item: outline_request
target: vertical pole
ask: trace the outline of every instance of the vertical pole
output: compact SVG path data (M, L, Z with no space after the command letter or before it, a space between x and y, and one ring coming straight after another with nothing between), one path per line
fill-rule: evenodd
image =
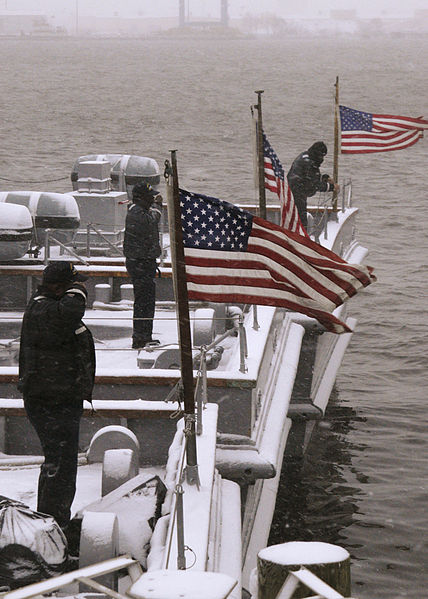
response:
M221 0L221 24L225 27L229 26L228 25L228 0Z
M45 244L44 242L45 249L44 262L45 266L48 265L50 256L50 229L46 229L45 232Z
M238 330L240 346L240 366L239 370L243 373L247 372L246 364L245 363L245 359L248 355L248 349L247 344L246 331L244 325L243 315L241 314L239 317L239 321Z
M259 330L260 326L258 322L257 311L257 305L254 305L252 306L253 310L253 329L255 330Z
M176 492L176 514L177 536L177 570L185 570L186 568L185 552L184 537L184 521L183 498L183 490L181 485L176 485L175 494Z
M77 37L79 30L78 24L79 16L78 0L76 0L75 5L75 31Z
M199 437L203 433L202 412L202 405L203 397L202 399L203 389L203 362L205 361L206 357L203 347L201 347L201 356L200 371L198 374L198 381L196 387L196 417L197 415L196 424L196 433Z
M335 183L338 183L338 172L339 150L339 84L339 78L337 75L335 85L335 97L334 120L334 151L333 174L333 179ZM335 190L333 193L333 209L337 211L337 193Z
M86 252L87 258L90 258L91 249L90 246L90 237L91 233L90 224L87 224L86 241Z
M172 206L173 213L171 221L173 227L170 233L171 241L171 246L174 246L174 253L175 259L172 264L175 282L178 323L178 330L181 364L181 375L183 387L184 405L185 431L187 440L186 447L186 472L187 480L190 484L199 483L198 476L196 446L195 417L192 348L189 309L185 264L180 206L177 163L176 158L176 151L171 151L171 160L173 181L172 198Z
M264 90L259 90L255 92L259 98L256 106L258 118L257 121L257 145L258 167L259 198L259 212L261 218L266 219L266 200L264 170L264 153L263 134L262 111L261 96Z
M185 23L185 1L183 0L179 0L179 26L180 28L184 27Z

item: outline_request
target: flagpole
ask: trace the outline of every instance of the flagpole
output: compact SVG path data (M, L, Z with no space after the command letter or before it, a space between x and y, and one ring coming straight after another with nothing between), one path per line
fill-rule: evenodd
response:
M339 85L339 78L337 75L335 85L335 97L334 120L334 151L333 174L333 179L334 183L338 184L338 173L339 151ZM337 192L338 191L334 190L333 195L333 209L337 211Z
M258 101L255 107L257 110L258 117L257 124L258 124L257 131L257 145L258 167L259 200L259 212L261 218L266 219L266 199L264 175L264 152L263 135L262 112L261 96L264 92L262 89L255 92L258 97Z
M192 348L188 296L183 241L180 205L177 163L175 149L171 153L172 177L172 201L168 207L171 211L170 222L170 240L173 258L172 263L174 282L174 287L176 295L179 343L181 362L181 374L184 403L184 412L186 443L186 477L189 484L199 484L196 444L195 410L194 395Z
M250 108L251 112L252 123L251 138L252 146L253 168L254 190L254 198L256 203L258 200L258 191L259 187L258 174L258 150L257 133L258 129L257 122L257 118L254 113L254 106L252 104Z

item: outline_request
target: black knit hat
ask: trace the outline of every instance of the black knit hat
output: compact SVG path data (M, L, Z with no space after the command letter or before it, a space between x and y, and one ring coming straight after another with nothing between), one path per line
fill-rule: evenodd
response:
M323 156L327 154L327 148L326 144L322 141L317 141L309 148L309 152L313 152L315 154Z
M71 261L56 261L49 264L46 267L43 272L43 282L44 284L68 282L81 282L86 281L88 277L78 272Z

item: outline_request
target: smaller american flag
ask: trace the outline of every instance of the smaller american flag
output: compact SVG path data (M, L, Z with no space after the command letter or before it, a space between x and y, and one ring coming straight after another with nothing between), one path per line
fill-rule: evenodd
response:
M341 153L366 153L392 151L406 148L416 143L423 135L423 130L428 128L428 121L421 117L415 118L395 115L375 114L359 111L343 106L339 106L341 126Z
M345 262L342 258L308 238L257 217L242 209L225 201L181 189L179 193L187 285L189 299L224 303L231 302L276 306L305 314L320 321L327 330L336 333L348 332L350 328L331 313L342 303L375 280L371 267Z
M280 226L289 230L305 236L309 236L301 223L292 195L291 191L287 185L287 197L285 197L285 179L284 170L278 157L267 139L266 135L263 132L264 156L264 172L265 188L277 194L281 205Z

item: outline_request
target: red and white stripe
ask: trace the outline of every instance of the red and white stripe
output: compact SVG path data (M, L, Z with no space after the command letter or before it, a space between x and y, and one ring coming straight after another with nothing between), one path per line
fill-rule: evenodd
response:
M186 270L189 299L219 302L232 302L278 306L315 318L330 332L338 333L349 332L348 326L330 313L359 290L375 280L370 267L349 264L332 252L315 243L311 239L285 229L255 216L246 252L208 251L185 247Z
M426 120L422 117L409 117L393 115L372 114L373 129L376 129L388 131L396 130L401 131L419 129L428 129L428 120Z
M362 131L358 130L348 131L342 131L341 153L365 153L393 151L406 148L415 144L423 137L423 130L416 129L403 131Z
M271 159L265 155L264 158L264 168L265 188L269 189L271 192L276 193L280 198L282 191L284 182L280 178L275 175L273 168Z
M342 131L341 153L364 153L393 151L406 148L411 146L418 142L423 136L423 130L428 128L428 121L422 117L408 117L396 115L372 114L372 131L358 130Z
M308 237L307 233L301 222L290 187L287 185L287 197L283 194L281 198L281 206L280 223L282 227L290 231L295 232L301 235Z
M275 176L271 159L265 156L264 161L265 188L278 195L280 202L280 226L290 231L306 236L308 235L300 220L290 188L287 185L287 196L285 193L285 185L284 180Z

